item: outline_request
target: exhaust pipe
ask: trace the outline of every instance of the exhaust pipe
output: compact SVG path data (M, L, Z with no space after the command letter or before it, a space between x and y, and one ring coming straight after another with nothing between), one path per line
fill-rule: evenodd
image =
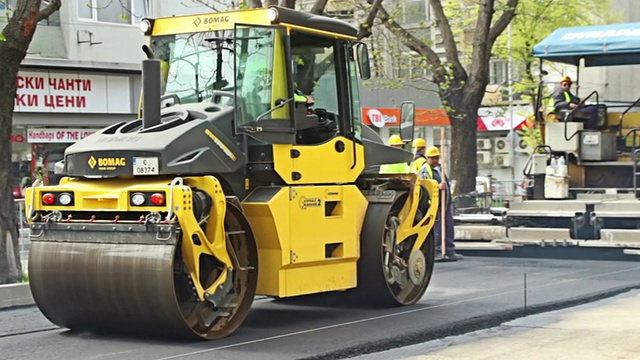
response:
M143 99L142 108L142 129L149 128L161 123L160 119L161 107L160 101L161 95L160 61L154 57L152 50L147 45L143 45L142 49L148 58L142 61L142 95Z

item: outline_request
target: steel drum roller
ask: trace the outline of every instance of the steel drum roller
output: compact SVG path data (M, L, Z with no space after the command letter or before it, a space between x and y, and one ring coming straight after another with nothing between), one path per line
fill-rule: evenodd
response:
M256 264L257 259L253 237L245 231L249 227L240 211L233 206L229 206L225 219L225 228L229 230L226 246L233 251L238 267L230 273L234 288L216 304L198 299L180 254L181 233L178 227L169 225L160 226L150 229L142 225L118 225L118 231L111 225L89 225L40 224L31 229L34 234L29 260L30 286L35 302L46 317L57 325L77 331L153 334L211 339L227 336L237 328L247 314L255 294ZM218 276L220 269L212 269L200 275L207 281Z
M30 286L35 300L44 315L57 325L77 330L119 331L123 329L127 329L138 332L157 332L153 329L162 329L162 332L171 332L188 334L192 331L186 326L179 309L174 290L173 265L175 245L124 244L69 242L52 242L34 241L30 252L29 269L31 276Z

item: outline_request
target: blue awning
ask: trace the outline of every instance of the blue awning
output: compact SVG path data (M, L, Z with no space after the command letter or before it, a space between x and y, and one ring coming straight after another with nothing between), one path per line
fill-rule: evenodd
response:
M580 59L585 58L584 66L600 66L640 64L640 23L625 23L608 25L561 28L556 30L533 48L533 56L547 60L575 65L579 64Z

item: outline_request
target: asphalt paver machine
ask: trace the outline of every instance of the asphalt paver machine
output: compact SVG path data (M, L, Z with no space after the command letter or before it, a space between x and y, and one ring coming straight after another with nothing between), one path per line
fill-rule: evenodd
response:
M536 178L538 193L521 202L512 202L506 217L506 239L499 239L499 243L614 248L629 254L637 254L640 249L640 205L638 189L640 150L639 144L640 126L639 99L628 98L636 95L631 87L625 91L625 99L607 99L607 88L616 87L615 76L605 80L607 85L582 96L581 108L556 112L560 122L547 122L544 127L544 143L533 152L524 174ZM564 28L558 29L534 47L533 54L543 62L589 67L599 67L640 64L640 23ZM548 170L554 156L564 165L562 177L566 177L567 191L549 195ZM596 110L598 122L595 129L585 129L585 123L579 119L578 112L587 105ZM578 83L598 83L578 72Z

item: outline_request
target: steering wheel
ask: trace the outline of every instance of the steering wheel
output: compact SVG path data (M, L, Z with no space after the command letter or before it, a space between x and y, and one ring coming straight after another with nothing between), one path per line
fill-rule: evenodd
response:
M312 110L318 117L318 123L320 127L325 128L329 130L335 128L337 124L335 120L331 118L334 117L335 119L335 115L332 113L323 108L317 108Z

